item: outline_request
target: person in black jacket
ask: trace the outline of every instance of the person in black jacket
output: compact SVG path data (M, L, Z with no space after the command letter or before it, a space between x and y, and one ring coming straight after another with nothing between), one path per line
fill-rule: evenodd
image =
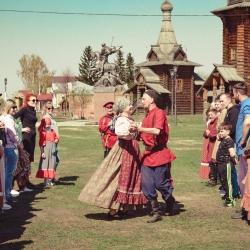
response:
M237 106L232 103L232 96L228 93L223 93L225 94L221 94L220 99L221 104L225 106L223 107L227 109L227 113L224 121L230 123L232 126L231 133L230 131L230 136L234 141L235 143L235 137L236 125L238 118L239 113L239 109L238 106Z
M32 94L27 94L25 98L24 104L23 106L14 116L16 119L20 117L22 123L22 127L27 129L22 133L23 139L24 150L28 152L30 156L29 157L30 162L34 162L34 155L36 139L36 124L37 120L35 107L36 107L38 101L36 95ZM36 186L29 182L25 185L28 189L32 189L36 188Z
M225 93L220 96L220 101L223 106L227 109L227 113L224 122L228 123L232 125L232 127L230 131L230 136L234 142L235 144L236 126L237 122L239 113L240 111L238 107L232 103L232 98L231 94L227 93ZM238 180L238 174L236 168L233 168L232 171L233 192L233 197L235 198L239 198L240 196L240 192Z

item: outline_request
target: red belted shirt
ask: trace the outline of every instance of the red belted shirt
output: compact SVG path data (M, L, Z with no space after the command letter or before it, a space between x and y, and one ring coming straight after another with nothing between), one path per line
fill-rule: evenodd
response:
M102 136L102 143L105 148L112 148L116 142L117 140L117 135L116 135L114 130L111 131L109 126L108 125L109 122L113 119L113 115L110 115L106 114L106 115L100 118L99 125L98 129Z
M177 158L167 146L169 136L169 132L168 121L165 112L157 107L149 111L145 117L142 122L142 127L147 128L156 128L160 130L159 135L146 134L142 132L140 136L144 143L145 147L152 147L152 150L146 150L146 148L142 154L141 161L143 165L150 167L157 167L164 164L171 162Z

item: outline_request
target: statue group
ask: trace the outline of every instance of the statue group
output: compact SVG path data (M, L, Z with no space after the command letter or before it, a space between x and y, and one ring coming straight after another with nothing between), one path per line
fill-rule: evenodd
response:
M120 85L125 84L121 80L119 76L119 67L117 64L108 62L108 57L112 54L116 53L123 47L121 46L108 46L104 43L103 42L101 52L92 52L91 56L94 62L93 68L92 66L89 70L90 72L95 71L99 75L99 79L94 86L96 87L99 86L106 86L104 87Z

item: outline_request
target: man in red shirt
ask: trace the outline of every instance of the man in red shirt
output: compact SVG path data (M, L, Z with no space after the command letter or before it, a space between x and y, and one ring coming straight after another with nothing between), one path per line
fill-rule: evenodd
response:
M137 128L141 135L141 139L143 140L145 147L141 160L142 164L141 170L142 176L142 190L145 196L151 202L153 213L152 211L153 217L146 222L151 223L162 220L162 218L159 204L157 200L157 189L161 193L163 198L166 203L166 214L170 215L173 209L175 198L171 195L174 189L170 172L170 166L172 161L176 159L175 155L171 151L167 146L169 131L167 118L165 112L157 107L156 104L159 97L155 91L151 90L147 90L142 97L142 103L144 107L148 112L142 122L142 125Z
M111 149L116 142L117 141L117 137L112 126L112 121L114 116L113 107L114 103L113 102L109 102L105 104L104 103L105 112L106 110L106 115L100 118L99 125L98 129L101 134L103 147L104 147L104 158L108 155Z

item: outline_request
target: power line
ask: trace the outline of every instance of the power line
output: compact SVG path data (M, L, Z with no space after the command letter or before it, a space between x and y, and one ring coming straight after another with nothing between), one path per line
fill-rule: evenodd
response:
M65 12L49 11L45 11L25 10L6 10L0 9L0 12L28 13L41 14L47 14L66 15L77 15L96 16L115 16L134 17L158 17L163 15L161 14L129 14L109 13L94 13L74 12ZM215 15L211 14L173 14L170 16L183 17L215 17ZM232 14L223 16L232 16L237 17L246 16L250 16L250 14Z

